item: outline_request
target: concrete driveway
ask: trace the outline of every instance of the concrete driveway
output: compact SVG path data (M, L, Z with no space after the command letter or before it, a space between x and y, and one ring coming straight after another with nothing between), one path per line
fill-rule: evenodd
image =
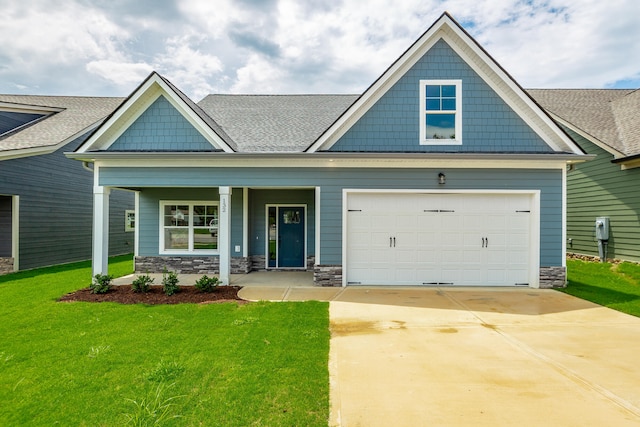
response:
M331 398L330 426L611 426L640 425L640 319L630 316L551 290L515 289L433 289L347 288L329 304L332 334L330 358Z
M575 426L640 426L640 318L627 315L551 290L488 288L293 288L244 288L246 299L295 300L315 299L330 301L331 338L330 355L331 409L330 426Z

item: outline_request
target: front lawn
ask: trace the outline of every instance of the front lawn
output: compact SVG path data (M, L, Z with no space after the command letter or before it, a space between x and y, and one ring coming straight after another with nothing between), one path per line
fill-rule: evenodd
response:
M587 262L578 260L567 260L567 266L568 284L566 288L560 290L567 293L625 313L640 317L640 265L627 262L618 264Z
M63 294L88 286L91 274L89 262L85 262L7 275L0 277L0 425L63 425L86 426L148 425L154 420L145 409L155 409L158 417L165 411L166 426L327 426L329 408L328 354L329 348L328 303L258 303L243 305L232 303L199 305L187 304L163 306L123 305L112 303L63 303L55 301ZM111 259L110 273L120 275L131 273L131 256Z

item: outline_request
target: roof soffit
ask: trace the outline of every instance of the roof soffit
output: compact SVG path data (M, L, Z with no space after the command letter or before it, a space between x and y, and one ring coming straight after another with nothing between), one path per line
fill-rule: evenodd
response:
M561 130L547 114L513 79L449 14L444 13L386 72L364 92L362 96L305 151L312 152L329 149L354 124L421 58L440 40L444 41L547 143L555 151L583 154L582 150Z

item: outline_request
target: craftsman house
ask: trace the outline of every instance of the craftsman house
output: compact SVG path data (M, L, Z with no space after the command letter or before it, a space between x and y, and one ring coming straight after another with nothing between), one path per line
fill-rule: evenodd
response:
M558 287L565 284L565 197L567 165L589 158L572 140L452 17L445 13L361 95L291 95L273 96L211 95L196 104L164 77L153 72L77 150L67 156L94 165L94 273L107 272L108 210L111 189L128 189L136 193L135 264L138 272L170 270L199 273L219 273L223 283L229 283L230 275L260 269L312 269L317 286L369 285L482 286Z

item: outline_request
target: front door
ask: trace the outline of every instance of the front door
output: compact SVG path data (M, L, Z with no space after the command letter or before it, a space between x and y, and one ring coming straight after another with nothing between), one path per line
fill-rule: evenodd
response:
M305 268L305 206L273 206L268 208L269 214L269 262L268 266L272 268Z

